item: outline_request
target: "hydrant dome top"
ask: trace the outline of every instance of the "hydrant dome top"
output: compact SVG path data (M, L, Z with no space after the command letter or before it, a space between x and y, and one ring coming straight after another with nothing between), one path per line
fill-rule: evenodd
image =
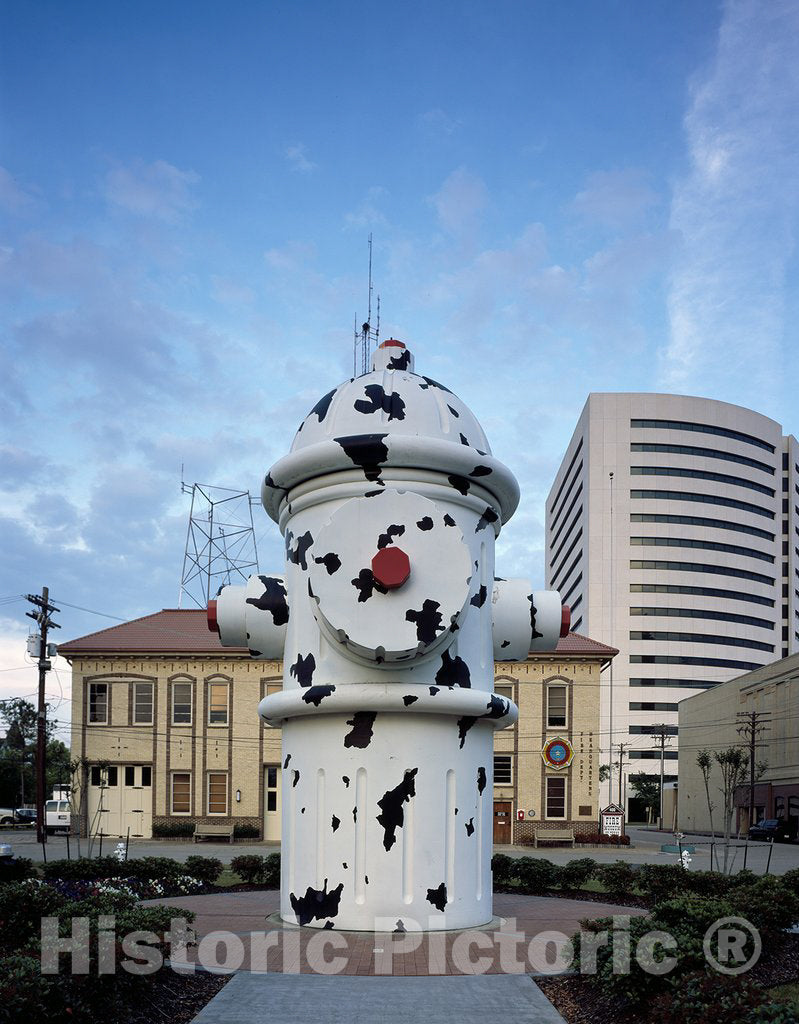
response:
M394 339L389 339L374 352L372 372L346 381L323 396L301 423L291 447L292 452L334 437L376 433L403 434L447 441L457 445L469 446L484 454L490 454L489 443L477 419L465 403L443 385L432 379L413 372L413 357L409 349Z
M423 470L445 474L449 484L463 495L478 487L492 496L496 506L487 513L492 523L505 523L515 511L519 498L518 483L509 469L491 455L489 443L479 421L462 400L434 379L415 373L413 355L402 342L389 338L373 353L372 372L347 380L323 396L313 407L298 428L289 453L272 466L262 482L261 495L265 510L278 523L281 507L292 488L323 475L358 468L371 488L384 486L381 474L384 469Z

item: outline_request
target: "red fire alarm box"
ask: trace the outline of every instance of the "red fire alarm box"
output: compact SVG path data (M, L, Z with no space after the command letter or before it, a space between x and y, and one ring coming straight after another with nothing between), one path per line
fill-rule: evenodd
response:
M525 816L525 812L522 810L517 810L516 814L518 822L519 821L523 821Z

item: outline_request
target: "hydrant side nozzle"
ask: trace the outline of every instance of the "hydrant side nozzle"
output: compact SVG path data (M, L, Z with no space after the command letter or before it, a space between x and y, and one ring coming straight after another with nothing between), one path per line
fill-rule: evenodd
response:
M217 603L216 599L213 599L208 602L207 609L207 627L210 632L215 632L219 636L219 630L217 618Z

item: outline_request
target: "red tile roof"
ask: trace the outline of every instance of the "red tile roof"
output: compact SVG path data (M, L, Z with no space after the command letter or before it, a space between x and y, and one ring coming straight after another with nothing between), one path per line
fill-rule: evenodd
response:
M216 633L208 630L206 612L202 609L166 609L161 611L75 639L59 645L59 654L69 657L96 654L208 654L235 655L248 654L247 648L222 648ZM555 653L567 655L592 655L609 658L619 652L615 649L572 631L568 636L559 640Z

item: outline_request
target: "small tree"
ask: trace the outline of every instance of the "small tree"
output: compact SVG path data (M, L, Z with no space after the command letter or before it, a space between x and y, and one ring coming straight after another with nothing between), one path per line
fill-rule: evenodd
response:
M746 751L739 747L730 747L724 750L714 752L713 757L720 767L722 776L722 784L719 788L723 798L724 849L722 870L726 875L731 867L729 862L730 842L732 820L736 790L745 782L748 765L748 759Z
M652 817L660 802L659 778L642 772L629 775L629 782L634 793L642 801L647 812L647 820L651 823Z
M713 811L716 805L711 801L709 789L709 782L712 766L712 760L710 752L706 749L702 749L697 756L696 762L702 773L706 792L706 796L709 818L711 837L715 839L715 833L713 821Z

